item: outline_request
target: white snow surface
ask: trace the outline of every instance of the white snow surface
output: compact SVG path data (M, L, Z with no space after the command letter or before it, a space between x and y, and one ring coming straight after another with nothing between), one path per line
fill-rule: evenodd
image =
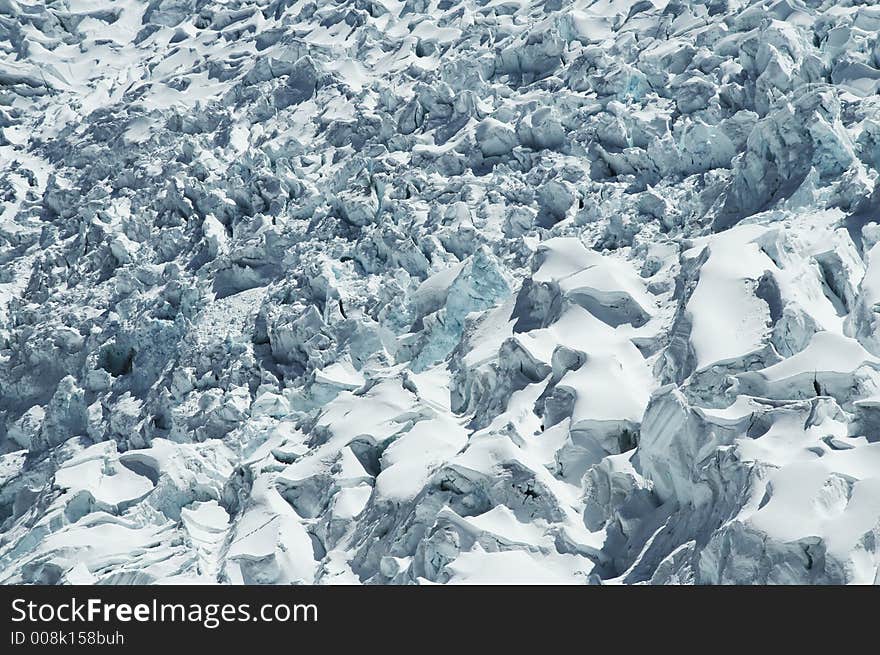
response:
M0 0L0 583L175 584L756 584L879 583L880 564L880 5L861 0Z

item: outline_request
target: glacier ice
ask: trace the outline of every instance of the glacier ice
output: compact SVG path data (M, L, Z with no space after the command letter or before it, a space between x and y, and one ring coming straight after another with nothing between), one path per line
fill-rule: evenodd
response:
M569 583L573 584L880 583L880 8L863 0L404 0L119 0L100 7L86 0L0 1L0 583L111 584L187 583L288 584Z

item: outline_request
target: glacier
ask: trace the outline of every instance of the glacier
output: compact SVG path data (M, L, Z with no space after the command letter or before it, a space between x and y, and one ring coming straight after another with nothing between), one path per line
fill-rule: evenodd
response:
M0 584L878 584L880 576L880 6L867 0L0 0Z

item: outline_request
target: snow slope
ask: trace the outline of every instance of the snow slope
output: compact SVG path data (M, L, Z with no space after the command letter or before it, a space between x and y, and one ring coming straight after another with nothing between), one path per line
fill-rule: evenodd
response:
M494 583L880 583L880 41L880 6L858 0L65 0L0 2L0 583L172 583L363 584Z

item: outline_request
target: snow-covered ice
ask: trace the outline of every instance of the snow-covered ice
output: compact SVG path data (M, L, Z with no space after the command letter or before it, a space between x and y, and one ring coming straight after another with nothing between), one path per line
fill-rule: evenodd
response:
M0 0L0 583L536 584L878 583L880 573L880 6L864 0Z

